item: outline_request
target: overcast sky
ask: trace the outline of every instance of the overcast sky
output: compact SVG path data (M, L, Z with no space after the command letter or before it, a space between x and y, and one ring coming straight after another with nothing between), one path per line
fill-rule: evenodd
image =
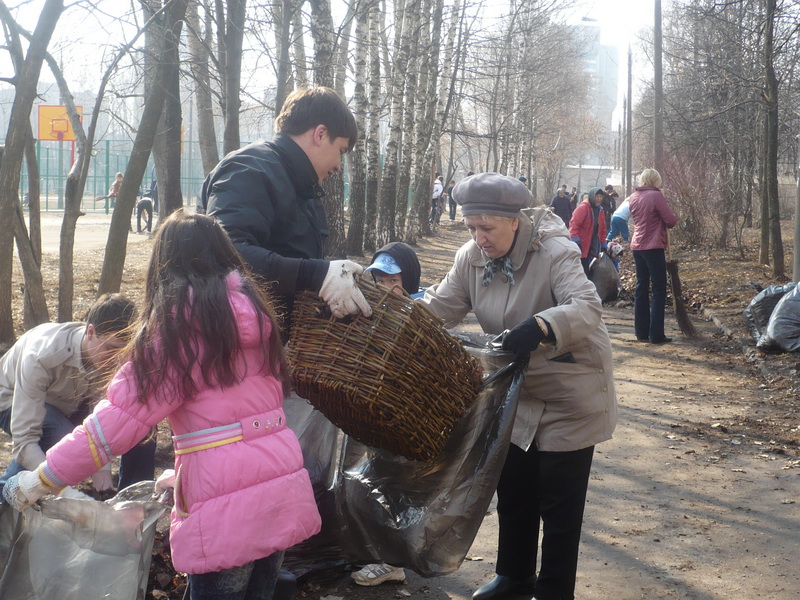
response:
M64 65L73 89L93 89L102 73L101 63L107 63L107 55L127 40L117 39L120 30L117 24L110 25L111 17L98 11L91 12L74 5L87 4L79 0L68 0L64 3L69 7L59 21L55 36L61 43L60 50L53 53ZM602 31L601 43L618 46L620 65L620 107L626 84L626 57L628 45L633 45L635 57L637 36L643 28L652 28L654 0L581 0L567 20L576 23L585 17L591 18L597 21ZM32 31L45 0L11 0L8 4L23 26ZM634 87L641 79L650 80L651 68L647 64L637 61L634 65ZM129 4L124 0L95 3L110 10L124 11ZM4 53L0 53L0 76L11 76L10 64L4 60ZM42 73L42 80L53 81L49 71L45 68ZM344 0L331 0L336 5L345 6ZM486 12L491 13L493 9L487 8ZM665 5L670 0L662 0Z

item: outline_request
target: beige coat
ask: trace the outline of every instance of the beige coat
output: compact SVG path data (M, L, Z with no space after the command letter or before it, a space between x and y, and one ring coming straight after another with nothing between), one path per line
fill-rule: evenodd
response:
M511 287L499 270L487 288L482 286L484 267L489 257L471 240L457 252L453 267L440 283L426 291L423 301L451 327L459 323L470 310L474 312L485 333L497 334L536 314L547 321L556 339L555 344L544 344L532 353L512 435L512 442L526 450L534 443L541 451L575 451L610 439L616 423L616 407L610 338L602 318L602 305L594 286L586 277L581 266L579 248L568 238L568 232L561 219L545 208L528 210L521 219L516 241L511 253L515 284Z

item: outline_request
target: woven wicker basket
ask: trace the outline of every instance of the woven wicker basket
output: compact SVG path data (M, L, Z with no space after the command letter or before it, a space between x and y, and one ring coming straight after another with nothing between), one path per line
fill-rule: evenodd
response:
M441 451L455 423L471 405L481 380L481 367L456 340L445 331L441 320L421 304L362 278L358 285L374 311L372 317L357 316L342 320L334 319L323 301L315 294L301 292L295 300L288 352L292 381L296 392L346 433L361 442L413 460L431 460Z

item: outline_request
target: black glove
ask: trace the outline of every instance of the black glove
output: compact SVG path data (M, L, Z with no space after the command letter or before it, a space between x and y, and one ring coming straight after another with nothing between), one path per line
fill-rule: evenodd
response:
M520 362L529 358L530 353L536 349L545 338L545 334L534 316L517 325L506 334L503 340L502 349L508 351L515 353L515 362Z

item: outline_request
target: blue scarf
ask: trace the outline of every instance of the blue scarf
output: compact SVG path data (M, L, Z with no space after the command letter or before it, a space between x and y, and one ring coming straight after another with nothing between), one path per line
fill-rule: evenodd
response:
M482 286L489 286L495 274L499 271L506 276L508 285L515 285L512 262L510 257L506 255L503 257L489 260L485 265Z

